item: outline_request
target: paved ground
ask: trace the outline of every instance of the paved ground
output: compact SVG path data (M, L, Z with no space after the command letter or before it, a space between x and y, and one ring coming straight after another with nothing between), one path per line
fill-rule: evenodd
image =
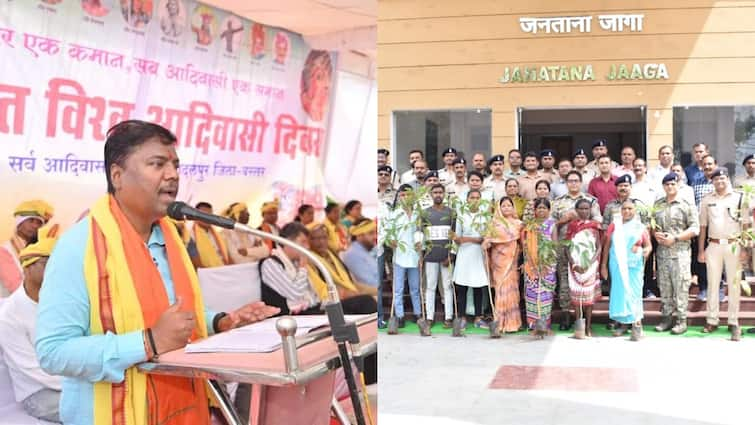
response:
M755 338L747 338L737 343L721 338L697 338L649 337L633 343L626 338L599 337L580 341L561 335L539 340L520 334L507 336L500 340L491 340L482 335L469 335L463 338L440 335L422 338L415 334L387 335L381 332L379 342L379 424L425 425L518 424L632 425L643 424L673 425L680 424L755 424ZM496 387L533 389L491 389L491 384Z

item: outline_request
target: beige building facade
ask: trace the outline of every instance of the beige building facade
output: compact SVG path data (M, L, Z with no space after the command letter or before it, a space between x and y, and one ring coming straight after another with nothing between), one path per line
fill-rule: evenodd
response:
M652 0L612 1L390 0L380 0L378 24L378 146L392 150L392 163L405 170L409 148L422 149L430 158L450 145L462 150L469 159L474 150L489 154L505 153L514 148L536 151L547 148L556 150L558 156L569 157L580 146L589 152L596 137L606 138L612 158L619 162L621 146L631 146L654 167L659 146L674 145L677 160L687 165L693 143L707 142L720 162L741 174L741 158L755 146L755 1Z

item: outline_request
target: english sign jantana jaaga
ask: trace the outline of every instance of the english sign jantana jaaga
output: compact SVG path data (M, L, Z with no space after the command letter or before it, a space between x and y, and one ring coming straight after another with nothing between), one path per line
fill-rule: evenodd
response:
M500 84L539 82L583 81L596 81L596 71L593 64L566 65L551 64L547 65L532 65L506 66L499 80ZM552 17L523 17L519 19L520 27L523 32L533 34L552 34L577 32L584 33L591 33L593 16ZM663 63L615 63L608 65L604 72L600 73L597 77L608 81L621 80L646 80L669 79L668 67ZM643 32L644 14L609 14L596 17L603 32Z
M590 64L585 65L573 65L569 66L561 65L522 66L506 67L498 82L503 84L510 83L545 82L574 81L596 81L594 66ZM603 77L607 80L634 80L669 79L668 71L665 64L646 63L646 64L635 63L633 64L611 64L607 72Z

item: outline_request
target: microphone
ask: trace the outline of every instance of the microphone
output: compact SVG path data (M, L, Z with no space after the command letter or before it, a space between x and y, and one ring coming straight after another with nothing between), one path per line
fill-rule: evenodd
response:
M167 215L176 220L182 220L186 219L198 221L217 226L229 229L234 229L236 222L232 219L211 214L205 213L184 203L184 202L177 201L170 204L167 209Z

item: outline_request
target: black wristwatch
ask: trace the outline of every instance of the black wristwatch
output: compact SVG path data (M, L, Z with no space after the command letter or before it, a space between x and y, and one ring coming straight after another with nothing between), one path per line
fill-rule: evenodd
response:
M218 327L219 325L220 320L226 316L227 316L227 313L223 312L219 312L221 313L216 314L214 318L213 319L212 326L215 333L220 333L220 331Z

